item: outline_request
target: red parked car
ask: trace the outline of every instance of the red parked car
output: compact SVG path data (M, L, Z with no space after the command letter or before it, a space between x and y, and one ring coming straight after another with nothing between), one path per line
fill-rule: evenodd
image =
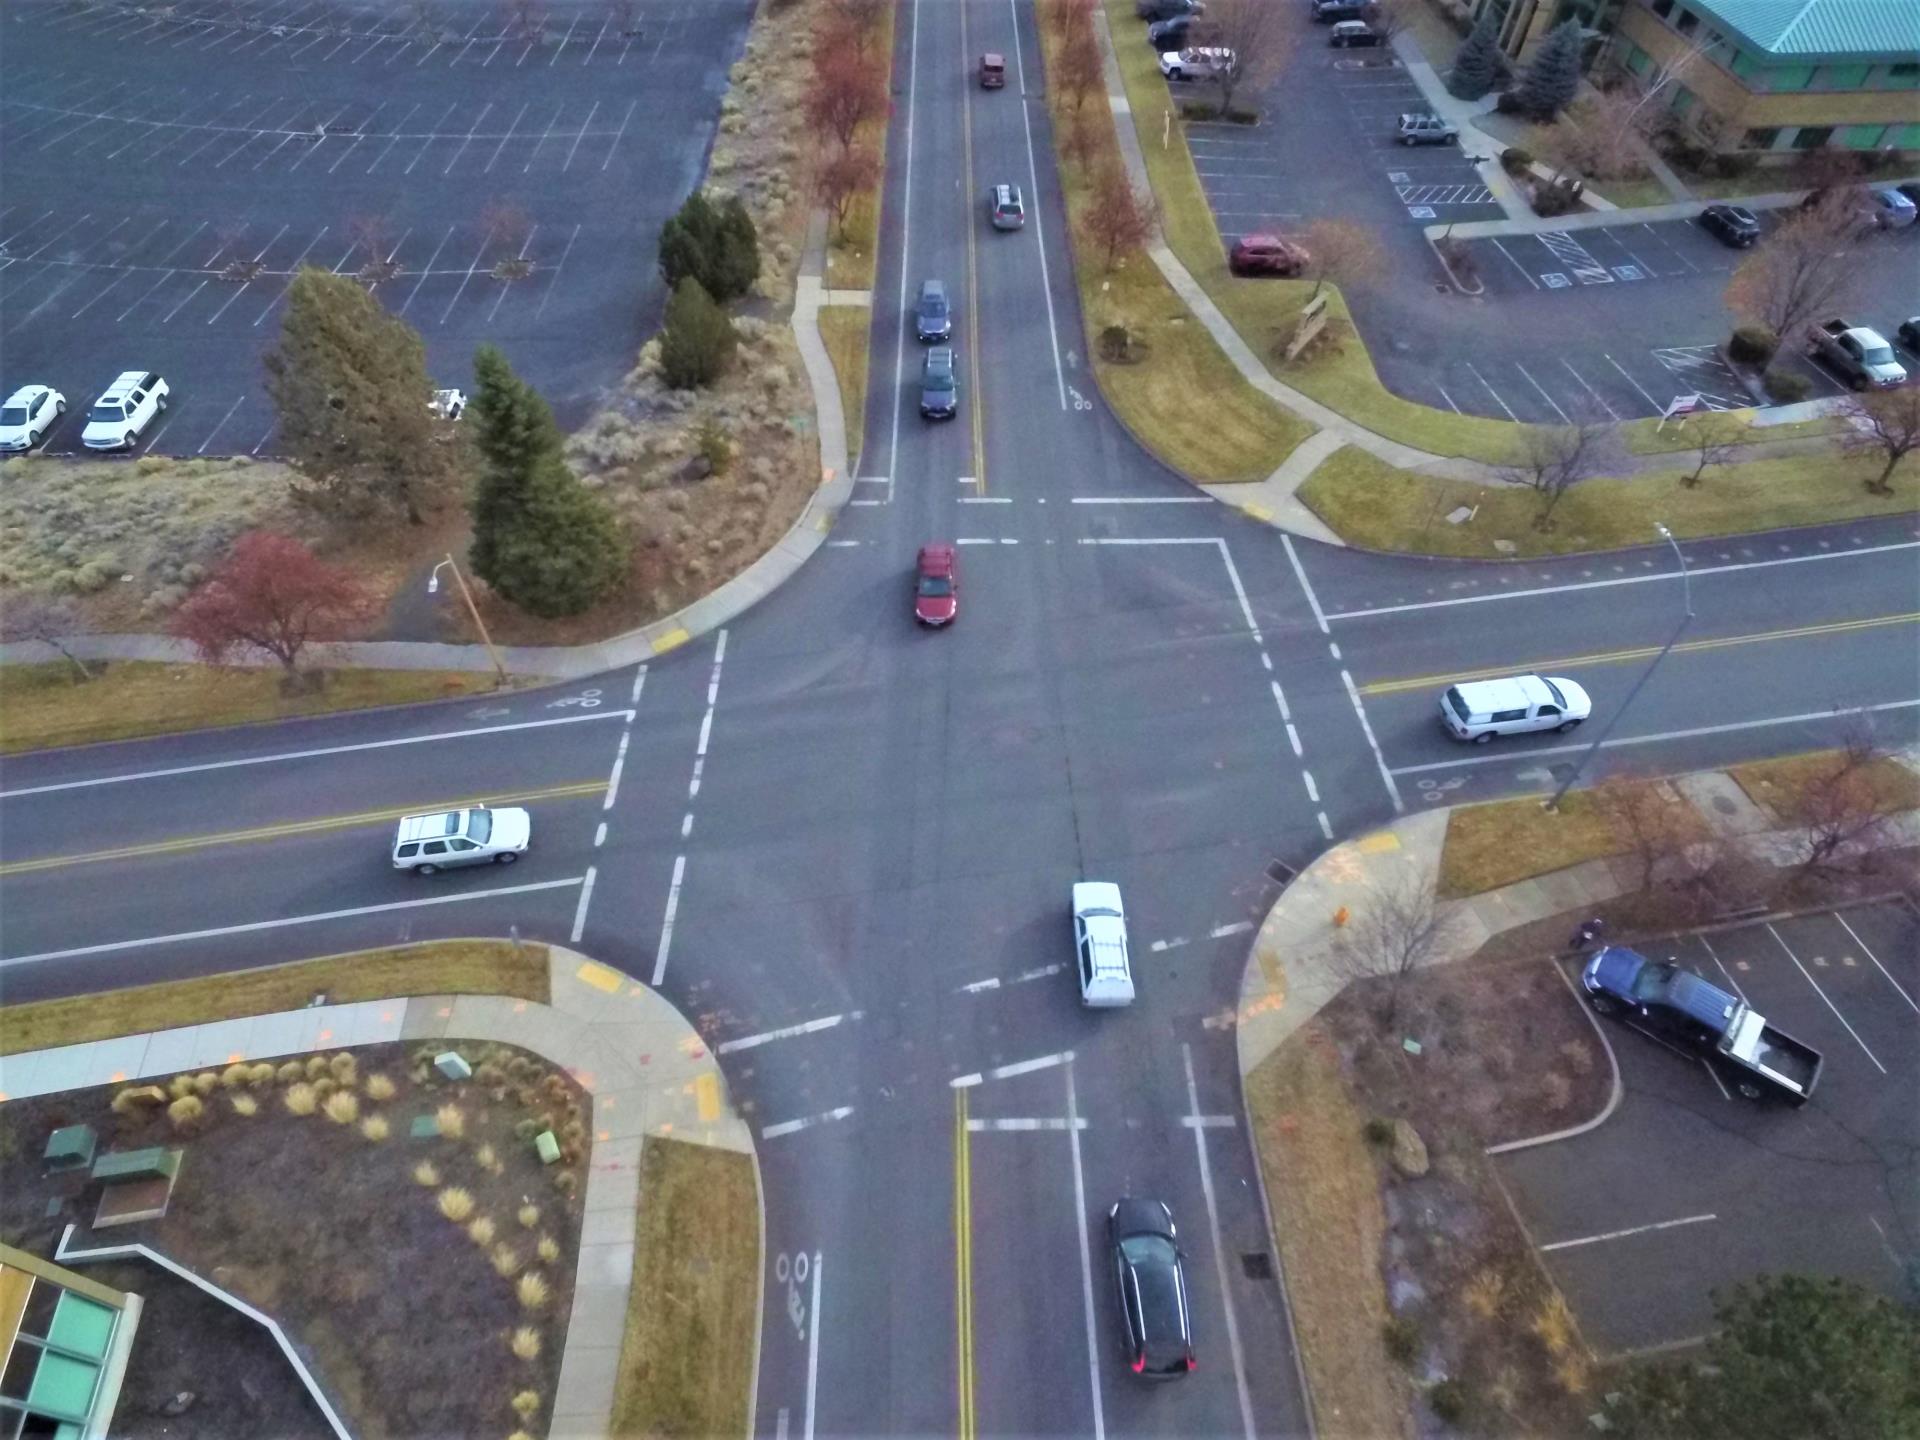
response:
M919 623L936 627L950 623L957 615L957 580L955 547L947 544L930 544L922 547L918 553L914 606L914 617Z
M1273 234L1257 233L1243 236L1232 245L1229 258L1230 271L1237 275L1273 275L1290 277L1299 275L1309 262L1309 253L1302 247Z

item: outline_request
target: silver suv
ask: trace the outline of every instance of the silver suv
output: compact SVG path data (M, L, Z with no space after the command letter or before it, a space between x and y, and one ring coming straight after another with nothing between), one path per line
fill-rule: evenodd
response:
M1458 137L1457 128L1436 114L1427 113L1404 113L1399 116L1397 134L1398 142L1404 145L1454 143Z
M530 815L524 808L491 809L483 806L461 810L403 817L399 823L392 850L393 867L428 876L442 869L486 863L511 864L527 851L530 839Z

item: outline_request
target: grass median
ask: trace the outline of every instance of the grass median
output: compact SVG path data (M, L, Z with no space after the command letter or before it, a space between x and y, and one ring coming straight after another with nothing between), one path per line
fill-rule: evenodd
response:
M818 311L818 322L823 342L833 366L841 398L850 472L857 474L860 449L864 432L864 410L869 370L869 340L873 316L870 308L863 306L830 306Z
M0 752L9 753L278 720L378 706L421 702L494 690L492 674L443 671L326 670L324 687L310 694L282 695L279 669L224 669L205 665L134 661L89 662L90 678L81 682L72 664L62 661L0 667Z
M1442 899L1465 898L1585 862L1621 853L1626 847L1591 790L1571 790L1554 812L1545 809L1539 796L1455 808L1449 814L1436 893Z
M748 1434L751 1422L747 1407L753 1375L761 1244L759 1198L753 1158L743 1153L649 1136L641 1153L632 1286L609 1429L611 1434L676 1440Z
M546 1005L550 997L547 946L476 939L430 942L336 956L0 1008L0 1055L70 1045L141 1033L301 1009L323 992L333 1004L434 994L504 994Z
M1315 428L1254 389L1197 321L1143 252L1122 256L1112 270L1081 231L1091 198L1093 176L1120 162L1111 113L1095 99L1090 99L1081 116L1094 127L1098 143L1085 166L1064 153L1055 157L1068 209L1087 350L1106 402L1139 441L1170 467L1201 483L1264 480ZM1142 358L1121 364L1102 357L1096 337L1111 325L1123 326L1137 340ZM1049 88L1055 138L1065 135L1071 123L1071 105L1058 89ZM1054 0L1042 6L1041 41L1050 68L1056 64L1060 40L1049 20ZM1162 199L1167 225L1184 223Z
M1920 502L1920 474L1895 475L1890 495L1870 494L1863 483L1881 468L1871 460L1791 457L1708 470L1698 486L1681 485L1682 470L1579 482L1553 511L1551 528L1542 530L1534 524L1543 502L1530 488L1502 484L1441 480L1394 467L1369 453L1348 446L1331 455L1301 487L1298 497L1349 543L1370 549L1477 558L1508 558L1602 551L1657 543L1656 520L1681 538L1754 533L1843 520L1912 513ZM1473 513L1461 524L1447 518L1463 508Z
M1728 772L1750 799L1782 827L1794 826L1805 812L1803 796L1809 785L1828 780L1847 762L1844 750L1822 750L1730 767ZM1891 813L1920 808L1920 779L1910 767L1892 758L1882 757L1870 761L1864 772L1876 812Z

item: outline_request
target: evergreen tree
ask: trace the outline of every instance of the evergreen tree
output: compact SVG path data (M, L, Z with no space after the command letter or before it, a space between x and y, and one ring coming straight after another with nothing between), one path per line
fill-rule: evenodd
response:
M279 441L304 474L301 496L338 517L359 519L398 509L417 524L428 491L451 476L450 447L434 443L437 422L429 407L432 390L419 333L384 309L356 278L304 266L290 285L280 339L264 358L268 391L279 413Z
M1459 49L1446 81L1449 92L1457 98L1470 101L1482 99L1498 83L1505 67L1497 38L1497 27L1492 6L1483 11Z
M474 572L511 603L543 619L576 614L596 603L620 580L628 555L612 510L573 476L563 458L559 431L544 400L513 372L501 351L485 345L475 354L476 387L468 413L484 468L472 500L473 539L468 558Z
M738 338L729 319L714 302L699 280L690 276L680 282L669 301L661 341L661 360L663 375L669 385L682 390L710 384L721 373L732 356Z
M696 278L715 300L723 302L745 295L759 274L760 265L755 228L742 200L734 196L717 206L702 192L695 191L663 227L659 242L659 265L669 286L677 289L686 278Z
M1551 121L1576 97L1581 76L1582 32L1578 21L1570 18L1553 28L1540 45L1517 88L1518 97L1523 109L1540 120Z

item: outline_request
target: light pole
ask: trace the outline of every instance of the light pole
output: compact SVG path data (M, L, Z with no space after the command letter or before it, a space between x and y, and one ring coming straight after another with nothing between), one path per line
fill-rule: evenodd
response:
M439 574L442 569L450 569L471 617L485 645L496 671L496 688L506 685L507 675L501 655L492 641L458 565L450 552L434 569L429 578L428 594L436 594L439 586Z
M1632 702L1666 657L1694 617L1690 586L1690 575L1684 555L1670 531L1664 524L1656 522L1655 530L1671 547L1677 559L1683 584L1683 613L1673 632L1600 731L1544 806L1547 810L1557 810L1563 797L1579 778Z

